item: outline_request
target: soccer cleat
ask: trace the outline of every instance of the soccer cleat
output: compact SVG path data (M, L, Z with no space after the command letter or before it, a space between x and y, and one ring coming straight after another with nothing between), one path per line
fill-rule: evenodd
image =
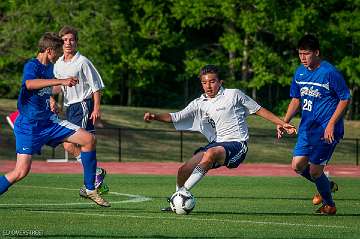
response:
M109 188L107 184L104 182L97 188L98 193L101 195L107 194L109 192Z
M79 195L84 198L88 198L86 191L85 185L84 187L81 187L79 191Z
M97 190L94 190L90 191L85 191L87 198L93 201L94 202L98 205L104 207L109 207L111 206L109 202L108 202L100 196L97 192Z
M103 195L109 192L109 186L108 188L107 184L103 183L96 189L99 195ZM81 187L79 191L79 195L82 197L87 198L86 189L84 185L83 187Z
M338 191L339 187L338 187L337 183L333 182L335 181L330 181L330 184L331 192L334 193L337 191Z
M107 184L104 183L104 180L106 173L105 169L101 168L97 168L96 170L95 185L95 189L96 189L98 194L102 195L107 193L109 192L109 188ZM82 197L87 198L85 185L82 187L81 187L79 191L79 195Z
M11 113L7 116L6 115L6 119L11 128L14 129L14 125L17 117L18 117L19 113L20 112L16 111Z
M96 171L95 184L95 188L99 188L102 184L106 175L106 170L102 168L97 168Z
M316 194L315 194L312 200L313 205L318 205L322 203L322 198L320 194L318 193ZM337 191L338 191L338 187L337 183L333 182L335 181L330 181L330 184L331 192L334 193Z
M161 211L164 212L172 212L172 210L170 206L168 207L161 208ZM170 197L168 197L167 200L168 203L170 203Z
M325 205L322 206L318 209L316 211L317 214L328 215L335 215L337 210L335 206Z
M172 210L170 206L168 207L161 208L161 211L164 212L172 212Z
M316 194L315 194L312 200L313 205L318 205L322 203L322 198L320 194L318 193Z

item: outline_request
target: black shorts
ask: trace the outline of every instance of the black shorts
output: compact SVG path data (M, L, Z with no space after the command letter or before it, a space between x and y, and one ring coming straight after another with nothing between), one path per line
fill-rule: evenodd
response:
M72 104L68 107L66 111L66 115L67 121L68 121L83 128L87 131L93 133L95 132L95 129L91 119L90 118L92 112L94 107L92 99L88 99L81 102Z
M198 148L194 153L194 155L199 152L205 152L209 149L215 147L220 146L224 147L226 153L226 157L223 165L218 164L220 163L215 162L212 167L213 168L217 168L222 166L226 166L228 168L236 168L242 163L246 156L248 150L247 143L245 142L230 141L228 142L213 142L203 147Z

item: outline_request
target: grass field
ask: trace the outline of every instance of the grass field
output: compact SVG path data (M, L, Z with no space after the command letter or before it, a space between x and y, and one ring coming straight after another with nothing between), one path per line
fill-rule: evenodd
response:
M360 196L359 192L360 178L336 178L341 190L335 194L338 211L336 216L319 216L312 212L317 208L310 203L315 187L300 178L272 177L230 177L208 176L192 190L197 200L197 205L191 214L183 216L159 211L161 207L167 205L165 198L174 191L174 176L108 175L107 180L112 192L105 197L112 202L112 208L101 208L78 196L78 189L81 183L81 175L58 175L32 174L18 184L13 186L7 193L0 197L0 238L9 238L32 233L32 237L57 238L268 238L327 238L360 238Z

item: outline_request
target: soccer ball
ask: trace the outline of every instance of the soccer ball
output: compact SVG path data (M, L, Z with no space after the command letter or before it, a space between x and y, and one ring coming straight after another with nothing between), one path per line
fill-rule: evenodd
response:
M195 199L193 195L189 191L185 190L179 190L172 195L170 199L170 206L173 212L174 212L181 215L188 214L194 209L195 205Z

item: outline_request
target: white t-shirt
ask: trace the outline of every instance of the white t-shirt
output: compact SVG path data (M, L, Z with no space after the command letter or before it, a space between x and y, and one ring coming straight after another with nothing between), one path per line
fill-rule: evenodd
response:
M71 87L62 87L64 94L64 105L66 106L83 101L83 100L91 98L93 93L104 88L104 84L100 75L92 63L88 59L77 52L71 60L66 62L64 60L64 56L60 57L56 62L54 66L54 76L59 79L62 79L70 77L77 77L80 83L75 86Z
M243 141L247 141L249 137L248 128L246 121L246 117L250 114L255 113L262 107L241 91L237 89L228 89L220 88L218 94L213 98L208 98L204 95L190 102L186 108L178 112L170 113L174 125L177 130L199 131L206 137L209 142Z

